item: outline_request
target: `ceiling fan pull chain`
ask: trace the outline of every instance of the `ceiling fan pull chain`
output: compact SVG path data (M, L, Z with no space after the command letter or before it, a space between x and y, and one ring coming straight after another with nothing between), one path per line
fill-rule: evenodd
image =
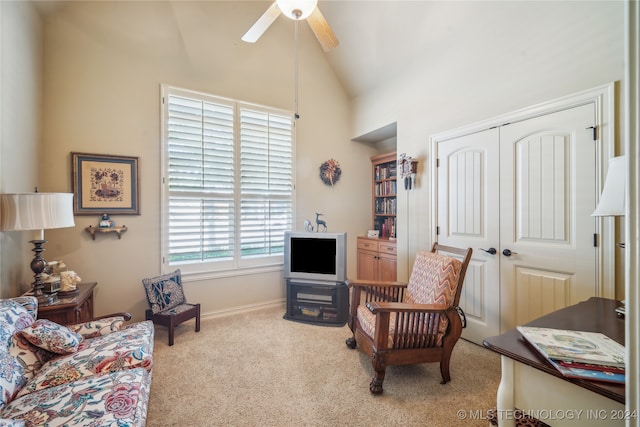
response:
M295 64L294 81L295 88L294 89L294 117L296 120L300 117L298 113L298 78L299 74L298 57L299 48L298 47L298 20L295 20L295 32L294 36L295 42L295 47L294 60Z

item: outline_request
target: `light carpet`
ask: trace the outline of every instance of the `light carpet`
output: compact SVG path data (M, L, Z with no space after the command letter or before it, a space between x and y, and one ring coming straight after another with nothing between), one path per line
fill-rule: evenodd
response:
M451 381L442 386L438 363L387 367L383 395L372 395L368 388L373 372L369 358L357 350L348 349L344 341L352 334L348 327L319 326L283 320L283 308L271 308L218 318L202 320L201 331L195 334L193 320L177 327L174 346L168 347L166 327L156 327L153 376L146 426L368 426L372 425L433 426L487 426L486 411L495 405L497 389L500 377L500 359L498 355L478 345L462 340L454 348L451 363Z

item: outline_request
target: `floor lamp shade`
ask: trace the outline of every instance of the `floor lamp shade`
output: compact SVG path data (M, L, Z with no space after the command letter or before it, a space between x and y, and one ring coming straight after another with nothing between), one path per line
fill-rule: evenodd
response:
M14 194L0 194L0 229L4 231L21 230L40 230L70 227L74 226L73 205L73 193L18 193Z
M624 155L612 158L609 162L607 174L603 190L598 204L591 216L620 216L625 215L626 181L626 164Z

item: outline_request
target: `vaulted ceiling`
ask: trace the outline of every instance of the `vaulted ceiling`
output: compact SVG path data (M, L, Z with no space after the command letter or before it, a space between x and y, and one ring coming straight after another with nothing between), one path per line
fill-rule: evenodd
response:
M590 13L588 8L582 8L579 1L541 2L537 1L419 0L319 0L318 6L339 40L339 46L325 55L350 97L358 97L391 81L402 78L405 73L428 69L431 64L448 63L447 59L454 57L468 58L470 64L486 55L514 58L534 54L536 35L541 31L555 31L562 38L562 22L573 19L580 13ZM235 17L243 25L238 30L238 40L275 0L245 1L241 17ZM75 0L38 0L33 2L44 16ZM282 15L269 30L291 25ZM307 25L302 24L301 30L311 32ZM171 0L173 4L190 0ZM573 6L555 8L554 4ZM162 10L173 10L169 7Z
M318 5L340 43L338 47L327 53L327 58L350 96L362 95L388 81L399 78L409 69L422 66L459 50L474 49L482 44L481 39L493 35L501 18L489 5L499 3L509 8L506 2L446 0L442 1L424 0L320 0ZM461 26L478 28L478 38L474 40L464 40L457 35ZM255 19L271 4L272 0L255 1L258 14Z
M357 0L320 0L318 5L339 40L339 46L325 55L350 96L359 96L386 81L397 78L409 67L438 58L460 41L455 38L456 25L468 25L467 18L473 19L472 2L414 0L410 1L391 0L381 1ZM73 0L35 0L34 4L43 16L53 13ZM247 29L269 6L273 0L250 1L253 13L246 13ZM285 22L277 22L272 25L290 25ZM305 24L301 31L310 31ZM280 17L280 21L285 21L284 17Z

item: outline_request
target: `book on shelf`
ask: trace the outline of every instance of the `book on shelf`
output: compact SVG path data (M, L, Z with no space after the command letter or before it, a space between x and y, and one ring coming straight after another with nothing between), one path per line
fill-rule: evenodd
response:
M566 362L608 366L619 368L625 368L625 347L602 333L537 327L518 326L517 329L530 344L549 360L556 362L562 361Z

